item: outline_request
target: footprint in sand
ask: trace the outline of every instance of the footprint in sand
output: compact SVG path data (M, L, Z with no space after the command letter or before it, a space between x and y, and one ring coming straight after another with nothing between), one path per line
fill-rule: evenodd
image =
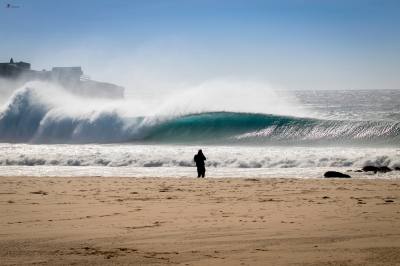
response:
M44 195L48 195L48 192L47 192L40 190L38 191L34 191L29 193L31 194L35 194Z

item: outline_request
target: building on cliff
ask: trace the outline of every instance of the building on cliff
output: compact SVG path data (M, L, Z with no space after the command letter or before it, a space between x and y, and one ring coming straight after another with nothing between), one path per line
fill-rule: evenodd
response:
M34 81L35 80L51 82L60 85L72 93L82 96L100 98L124 98L124 88L110 83L100 82L92 80L85 76L81 68L82 67L53 67L51 71L44 70L40 71L32 70L30 64L25 62L16 62L11 58L9 62L4 63L0 63L0 78L22 82Z

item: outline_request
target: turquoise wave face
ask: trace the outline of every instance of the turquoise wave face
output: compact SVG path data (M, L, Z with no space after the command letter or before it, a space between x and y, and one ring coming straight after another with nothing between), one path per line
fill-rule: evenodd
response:
M305 127L312 126L319 121L314 119L298 118L283 116L249 113L219 112L205 112L207 113L192 114L179 117L166 121L155 126L149 130L147 135L143 140L150 141L173 141L177 142L196 141L207 141L211 142L225 140L230 142L235 141L235 137L248 133L265 129L271 127L279 127L295 125L301 125Z
M184 143L197 142L215 144L286 144L290 145L297 144L305 144L309 145L318 144L360 144L399 145L400 141L400 122L382 121L357 121L323 120L308 118L249 113L219 112L209 112L205 113L193 114L175 118L161 123L149 129L143 140L154 142L167 142Z

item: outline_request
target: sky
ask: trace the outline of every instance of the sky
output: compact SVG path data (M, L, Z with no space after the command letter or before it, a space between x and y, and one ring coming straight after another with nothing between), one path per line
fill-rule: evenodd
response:
M290 90L315 89L400 89L400 0L307 0L247 1L171 0L10 0L1 2L0 13L0 61L8 61L11 56L17 61L31 62L33 69L49 69L53 66L82 66L85 73L93 79L112 82L133 89L154 91L196 85L213 80L228 79L265 81ZM9 3L14 8L5 8Z

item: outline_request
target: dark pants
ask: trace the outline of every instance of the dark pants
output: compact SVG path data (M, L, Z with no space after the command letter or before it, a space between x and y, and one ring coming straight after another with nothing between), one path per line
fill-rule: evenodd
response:
M205 175L205 170L206 172L205 167L206 166L197 166L198 178L201 177L203 177L204 179Z

